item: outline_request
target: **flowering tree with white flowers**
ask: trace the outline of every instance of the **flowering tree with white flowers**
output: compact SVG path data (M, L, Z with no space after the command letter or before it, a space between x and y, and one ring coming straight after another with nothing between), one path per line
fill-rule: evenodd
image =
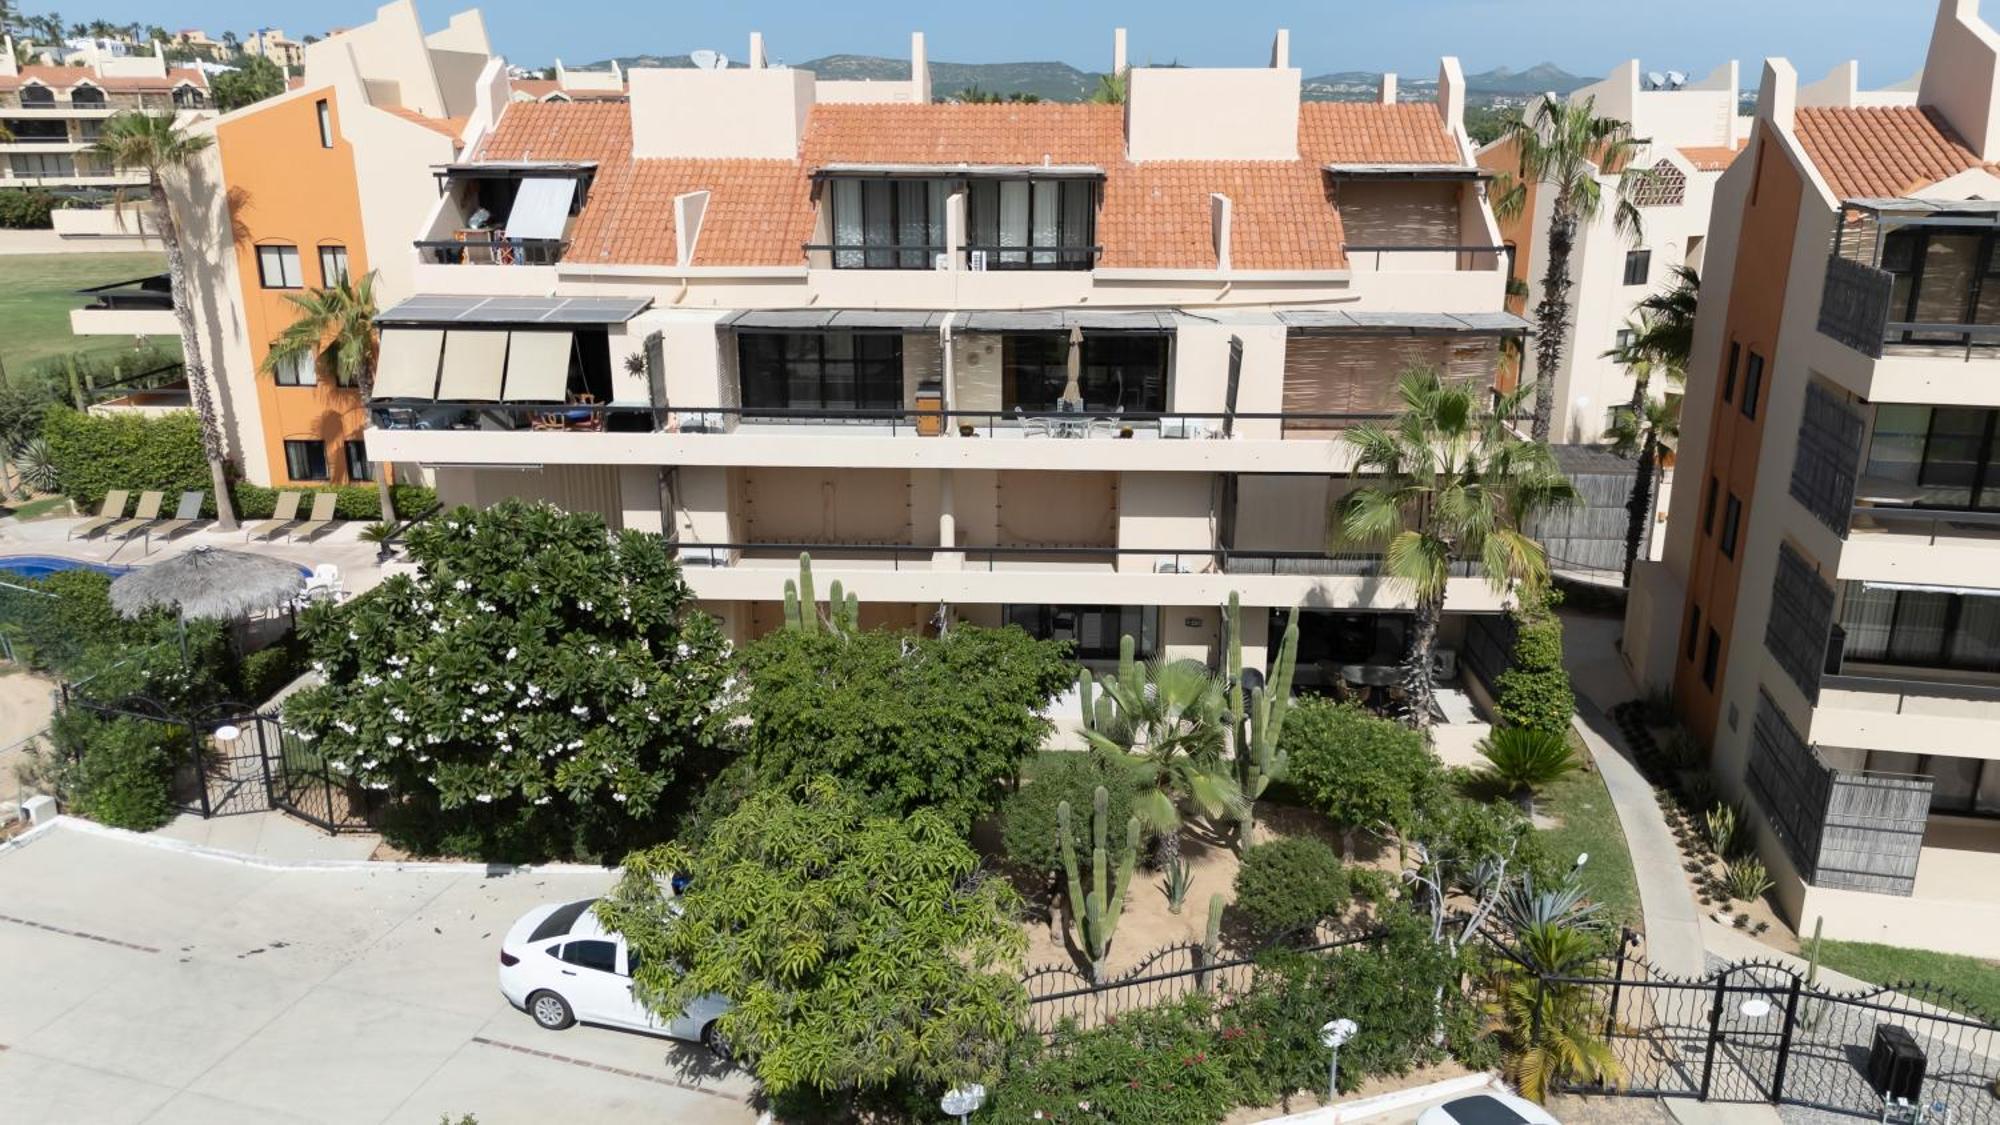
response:
M392 577L365 597L307 619L319 684L286 700L285 719L339 777L389 796L391 832L426 850L534 850L523 835L541 840L543 850L593 850L643 839L686 779L724 737L734 688L728 643L712 618L698 610L662 538L637 531L608 535L599 517L511 501L481 512L463 507L413 528L407 543L418 573ZM564 843L549 845L549 832L563 834Z

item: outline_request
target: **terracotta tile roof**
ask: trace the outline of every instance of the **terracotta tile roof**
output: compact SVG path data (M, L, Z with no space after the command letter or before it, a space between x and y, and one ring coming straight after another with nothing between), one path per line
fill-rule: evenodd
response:
M1726 170L1743 150L1745 146L1739 145L1735 147L1725 146L1682 146L1677 150L1698 172L1717 172Z
M536 100L560 90L560 84L552 79L529 79L515 78L509 80L510 89L513 94L524 94Z
M573 229L568 260L624 264L669 263L674 260L673 197L697 189L711 192L694 265L798 266L814 225L811 171L832 164L1090 164L1106 172L1097 233L1107 268L1209 269L1215 267L1209 197L1218 191L1232 200L1232 266L1248 269L1336 269L1344 267L1343 228L1320 166L1326 163L1457 163L1464 159L1433 105L1302 105L1300 159L1262 162L1182 161L1136 164L1126 161L1121 107L1048 103L981 105L826 104L813 106L798 160L632 159L629 108L619 102L521 102L511 103L473 160L595 160L600 165L589 200Z
M1318 166L1331 163L1436 164L1460 164L1466 161L1455 139L1449 134L1434 103L1363 103L1305 102L1300 106L1299 143L1301 156Z
M1905 195L1983 164L1977 156L1931 107L1808 107L1797 110L1796 131L1802 147L1827 181L1835 195L1842 198L1891 198Z
M93 85L108 92L169 92L181 83L190 83L203 90L208 88L207 78L200 70L189 68L168 68L165 77L99 77L88 67L37 65L21 66L19 75L0 76L0 90L14 90L33 82L60 90L67 90L79 84Z
M462 133L467 121L465 117L445 118L432 117L401 106L378 106L395 116L455 139Z

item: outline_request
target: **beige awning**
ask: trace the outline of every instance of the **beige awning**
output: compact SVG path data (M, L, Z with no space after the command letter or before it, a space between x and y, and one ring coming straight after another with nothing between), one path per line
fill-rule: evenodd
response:
M508 334L502 331L453 329L446 334L438 399L450 402L476 402L499 401Z
M513 333L506 369L504 400L511 402L564 402L567 393L569 363L573 342L573 333L565 331L518 331Z
M435 399L439 362L445 332L434 329L392 328L381 331L376 375L372 393L374 399Z

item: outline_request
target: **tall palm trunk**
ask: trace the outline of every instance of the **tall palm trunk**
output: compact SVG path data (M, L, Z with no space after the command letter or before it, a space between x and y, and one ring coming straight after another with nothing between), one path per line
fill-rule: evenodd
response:
M373 475L377 490L382 523L393 525L398 520L386 471L389 467L387 463L377 462ZM372 365L364 359L357 374L357 388L365 411L366 405L372 398Z
M1570 293L1572 287L1571 260L1577 224L1573 209L1559 201L1552 211L1549 229L1549 257L1543 279L1543 295L1536 311L1536 379L1532 437L1540 442L1550 440L1557 375L1571 318Z
M1653 487L1656 475L1659 441L1657 431L1648 425L1645 432L1628 505L1628 523L1625 548L1624 585L1629 589L1645 531L1652 518L1653 510Z
M209 464L217 514L217 529L235 531L237 524L230 495L221 431L203 359L187 282L186 267L178 229L163 182L157 173L150 177L150 195L159 214L160 235L166 251L171 295L184 353L184 373L198 418L204 455Z
M1404 672L1404 683L1411 712L1408 722L1419 731L1427 731L1433 725L1432 706L1435 693L1433 659L1443 605L1443 594L1429 595L1419 593L1414 610L1414 626L1410 650Z

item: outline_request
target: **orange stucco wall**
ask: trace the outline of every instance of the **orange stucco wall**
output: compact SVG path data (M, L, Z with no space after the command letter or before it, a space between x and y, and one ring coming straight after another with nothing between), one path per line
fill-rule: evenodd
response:
M331 88L275 104L217 127L217 141L230 198L246 328L253 360L261 367L271 341L295 319L296 311L285 296L330 283L321 274L319 247L336 244L346 247L350 275L357 280L368 271L359 193L351 146L340 137L339 104ZM281 486L292 482L283 450L286 439L325 442L329 479L337 484L349 481L341 443L361 440L367 417L357 390L336 385L324 368L317 387L280 387L270 374L257 374L258 399L272 481ZM259 282L257 246L286 243L298 247L304 290L264 289ZM321 98L328 100L333 126L334 147L322 147L316 105Z
M1677 634L1675 696L1692 731L1712 746L1723 682L1732 649L1742 570L1751 523L1757 517L1756 478L1763 433L1778 369L1776 351L1804 188L1803 178L1762 122L1753 155L1755 183L1743 213L1719 365L1727 368L1733 343L1740 356L1733 397L1722 399L1730 381L1727 371L1718 371L1708 403L1686 402L1685 410L1708 409L1712 419L1706 461L1697 475L1684 468L1678 486L1699 489L1698 520L1712 478L1719 483L1713 528L1705 532L1698 521L1688 591ZM1754 352L1764 358L1763 382L1754 420L1741 413L1749 355ZM1721 550L1728 496L1733 493L1743 503L1735 558L1728 558ZM1707 632L1713 626L1721 641L1714 688L1703 683L1701 675ZM1701 614L1700 635L1690 661L1686 647L1689 624L1697 607Z

